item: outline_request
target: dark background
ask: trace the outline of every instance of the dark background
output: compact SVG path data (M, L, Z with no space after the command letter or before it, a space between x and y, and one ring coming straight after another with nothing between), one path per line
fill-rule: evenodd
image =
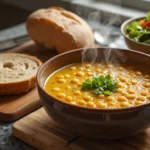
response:
M23 22L25 22L25 21L30 13L32 12L25 10L24 10L11 5L0 3L0 19L1 17L0 22L0 30L11 27L12 26L19 24Z

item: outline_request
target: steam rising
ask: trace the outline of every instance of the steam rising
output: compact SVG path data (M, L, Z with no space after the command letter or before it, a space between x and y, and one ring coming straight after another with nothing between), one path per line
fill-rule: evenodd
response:
M94 11L90 8L82 7L78 6L76 10L79 15L83 17L88 18L89 23L96 22L100 22L103 20L104 27L100 27L100 33L103 37L104 40L106 40L110 38L112 30L113 29L108 27L111 25L112 25L116 24L121 23L121 19L119 15L117 14L101 11ZM110 63L114 63L118 65L122 62L126 61L126 58L124 57L122 52L115 49L107 48L103 54L100 50L96 49L98 48L92 49L85 48L82 53L82 62L83 64L86 62L93 64L94 63L97 61L103 61L108 64ZM102 3L108 4L108 10L109 8L110 3L117 5L121 8L121 0L107 0L102 2ZM109 4L107 3L108 1L109 3Z
M119 65L121 63L126 61L127 59L123 54L122 52L118 50L113 48L114 49L108 48L104 50L98 50L98 48L90 49L90 48L88 49L84 49L82 52L82 61L83 65L85 63L90 63L92 64L99 61L105 62L107 64L113 63L117 65Z

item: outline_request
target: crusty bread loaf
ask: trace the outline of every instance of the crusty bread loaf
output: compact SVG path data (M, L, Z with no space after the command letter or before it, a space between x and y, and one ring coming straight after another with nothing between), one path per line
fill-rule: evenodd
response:
M5 54L0 54L0 95L16 94L20 93L27 92L32 88L36 86L36 74L38 69L42 63L40 60L35 57L30 56L25 54L13 53L3 53Z
M40 9L32 13L28 18L26 22L26 25L29 36L34 40L37 44L44 45L47 47L55 47L58 52L60 53L71 50L80 48L93 47L94 45L94 40L93 33L89 25L81 18L77 15L71 12L59 7L49 7L51 8L44 9Z

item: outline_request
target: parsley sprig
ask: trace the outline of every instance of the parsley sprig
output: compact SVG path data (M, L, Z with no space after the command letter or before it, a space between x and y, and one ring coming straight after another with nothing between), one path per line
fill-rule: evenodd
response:
M100 94L109 95L114 91L116 91L118 87L117 86L118 81L116 79L112 80L110 76L111 75L105 75L107 76L102 75L98 75L94 74L92 79L90 80L91 79L87 79L83 82L82 86L82 90L90 90L95 94Z

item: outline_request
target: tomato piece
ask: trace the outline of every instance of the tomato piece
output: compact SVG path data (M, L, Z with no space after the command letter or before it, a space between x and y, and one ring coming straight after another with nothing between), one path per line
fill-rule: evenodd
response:
M144 24L142 26L143 28L150 27L150 20L148 21Z

